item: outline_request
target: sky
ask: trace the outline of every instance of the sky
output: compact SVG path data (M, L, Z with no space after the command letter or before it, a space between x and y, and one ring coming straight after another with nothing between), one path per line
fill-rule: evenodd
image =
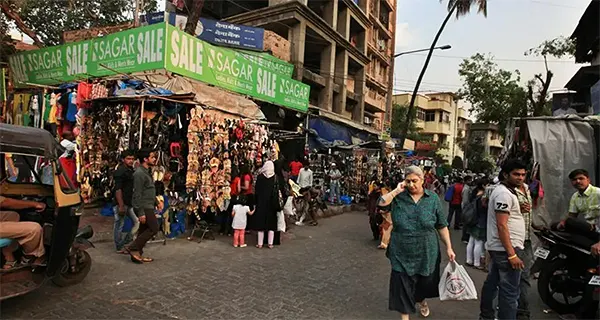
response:
M520 69L523 85L536 74L545 72L543 58L532 56L524 56L524 52L548 40L561 36L570 37L591 0L488 0L488 13L487 18L477 12L475 7L469 15L457 19L453 16L449 21L439 40L438 45L450 44L452 48L444 51L436 50L420 86L420 91L457 91L462 83L458 73L459 65L465 57L469 57L478 52L492 54L500 68L511 70ZM447 1L427 0L398 0L396 23L397 29L395 51L399 52L425 48L429 48L434 37L447 13ZM427 52L399 56L395 61L394 86L395 93L406 91L412 91L423 65ZM549 66L554 75L549 90L561 90L582 65L575 63L572 57L564 58L559 61L551 56Z

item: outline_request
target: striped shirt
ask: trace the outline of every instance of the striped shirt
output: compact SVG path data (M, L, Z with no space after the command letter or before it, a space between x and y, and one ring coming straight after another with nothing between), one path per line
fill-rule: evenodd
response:
M586 221L596 227L596 230L600 232L600 188L594 186L590 184L586 190L582 193L578 192L574 193L570 200L569 209L569 213L578 214L578 215L583 214Z

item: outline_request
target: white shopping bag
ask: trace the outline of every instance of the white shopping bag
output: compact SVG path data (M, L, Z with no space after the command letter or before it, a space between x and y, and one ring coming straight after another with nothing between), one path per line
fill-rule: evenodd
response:
M477 300L477 292L474 284L467 272L465 268L455 261L453 262L449 262L442 274L438 288L441 301L454 300Z
M286 225L283 211L278 211L277 214L277 231L285 232L286 230Z
M290 195L287 199L283 208L283 212L284 214L289 216L293 216L296 214L294 210L293 201L293 197L291 196Z

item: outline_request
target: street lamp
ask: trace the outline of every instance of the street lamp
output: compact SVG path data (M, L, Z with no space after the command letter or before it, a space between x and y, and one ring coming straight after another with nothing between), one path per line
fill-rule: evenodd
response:
M408 51L402 52L399 53L394 55L394 59L395 58L402 55L420 52L428 51L431 49L427 48L424 48L426 49L421 49ZM445 50L451 49L451 45L444 45L442 46L434 47L434 49Z

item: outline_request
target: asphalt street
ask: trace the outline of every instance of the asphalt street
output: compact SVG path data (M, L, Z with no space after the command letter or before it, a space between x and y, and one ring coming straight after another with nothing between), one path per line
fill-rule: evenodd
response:
M219 237L214 241L205 241L199 244L181 239L169 241L167 245L150 244L145 253L156 259L153 263L135 265L125 256L115 254L111 243L101 243L89 251L94 259L91 272L81 284L67 288L59 288L49 284L30 294L3 302L0 309L2 319L201 319L400 319L398 314L387 310L390 266L383 251L375 249L376 243L371 239L367 215L363 212L353 212L323 220L317 227L298 227L293 230L293 237L274 249L258 249L253 246L257 240L250 236L248 248L233 248L228 237ZM478 301L454 302L431 300L431 319L477 319L479 311ZM537 296L534 281L530 296L533 319L559 319L556 314L544 312L545 307ZM464 244L460 243L460 233L453 233L454 246L460 263L464 261ZM480 271L467 269L479 290L487 274Z

